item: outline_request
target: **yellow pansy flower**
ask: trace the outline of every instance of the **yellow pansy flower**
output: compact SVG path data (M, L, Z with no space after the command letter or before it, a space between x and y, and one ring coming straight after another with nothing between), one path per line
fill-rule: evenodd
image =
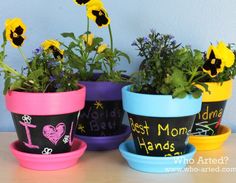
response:
M63 59L64 50L61 50L60 47L60 42L59 42L55 40L48 40L44 41L41 45L44 51L48 52L52 52L55 59L59 59L59 60Z
M97 0L94 1L90 3L88 3L87 8L87 15L91 20L95 21L95 22L98 26L98 27L102 28L100 27L108 26L110 23L110 18L109 18L106 10L103 5L101 1Z
M26 27L22 20L19 18L14 18L12 19L7 19L5 23L6 38L9 42L10 40L11 45L15 48L21 47L23 45L25 38L24 33L25 35L26 29Z
M86 34L82 35L82 38L84 41L86 43L90 46L93 44L94 34L90 33L91 34Z
M221 42L218 43L217 48L219 50L221 59L225 66L229 68L230 67L234 64L235 58L235 56L233 52L227 47L225 43L221 41Z
M203 71L207 73L212 77L216 77L218 73L219 73L223 72L224 68L224 63L223 63L221 58L221 54L218 48L212 45L208 48L208 49L207 53L206 58L207 59L203 66Z
M97 50L97 53L102 53L107 47L107 45L105 44L103 44L99 46Z

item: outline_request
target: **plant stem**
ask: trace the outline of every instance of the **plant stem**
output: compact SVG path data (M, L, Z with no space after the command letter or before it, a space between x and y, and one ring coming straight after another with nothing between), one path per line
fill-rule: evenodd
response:
M29 70L31 70L30 67L28 60L24 54L20 46L18 49L24 60Z
M113 39L112 32L110 24L108 26L110 38L111 49L113 52Z
M87 18L87 34L86 32L87 36L87 42L88 44L88 39L90 27L90 22L88 16Z

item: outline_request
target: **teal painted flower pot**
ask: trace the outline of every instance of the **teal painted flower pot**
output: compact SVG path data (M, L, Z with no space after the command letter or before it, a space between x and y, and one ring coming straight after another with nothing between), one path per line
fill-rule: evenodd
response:
M191 132L192 128L195 118L196 114L201 110L202 101L201 97L196 99L189 95L182 99L174 98L170 95L156 95L136 93L130 91L130 85L122 88L123 109L127 112L131 128L134 141L135 147L137 154L151 156L162 156L162 157L183 155L186 151L186 147L188 143L188 138Z

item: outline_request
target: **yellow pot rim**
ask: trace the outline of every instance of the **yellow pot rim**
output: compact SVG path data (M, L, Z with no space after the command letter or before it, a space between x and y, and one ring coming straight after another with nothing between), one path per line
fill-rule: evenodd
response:
M210 145L214 143L215 144L219 144L223 142L228 138L231 133L231 129L228 127L224 125L220 125L219 129L220 133L220 134L215 135L211 136L200 136L190 135L189 139L190 143L191 143L197 146L201 144L201 145L205 144L204 145L208 144Z
M206 82L204 83L208 85L208 91L209 89L210 93L205 91L205 89L201 86L197 85L197 87L203 90L202 101L205 102L212 102L223 101L227 100L232 97L233 84L233 80L229 80L222 83L220 82Z

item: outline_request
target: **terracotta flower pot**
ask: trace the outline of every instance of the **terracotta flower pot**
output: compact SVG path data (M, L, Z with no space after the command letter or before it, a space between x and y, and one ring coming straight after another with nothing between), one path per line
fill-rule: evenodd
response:
M155 95L135 93L130 91L130 86L127 86L122 89L123 106L125 111L127 111L132 132L134 142L137 153L141 155L156 156L175 156L185 154L187 143L188 145L188 137L191 131L193 123L195 119L195 115L200 111L202 102L200 98L196 99L189 95L182 99L177 98L173 99L171 95Z
M227 100L232 96L232 87L233 83L231 79L222 83L212 82L207 82L208 88L210 92L204 92L203 94L203 98L202 107L200 113L197 114L192 131L193 136L194 135L216 135L221 123L222 118L226 104Z
M6 105L7 109L11 112L19 141L20 143L21 150L25 152L37 154L52 154L70 152L73 139L73 135L76 127L78 112L84 107L85 101L85 95L86 91L84 86L80 85L80 89L73 91L68 92L48 93L34 93L11 91L8 92L5 98L6 100Z
M121 91L122 87L126 84L115 83L111 82L89 81L85 81L83 82L79 82L86 86L87 91L86 98L85 108L81 112L78 123L76 133L77 135L88 136L108 136L117 135L121 133L122 127L122 122L124 114L123 107L122 109Z

